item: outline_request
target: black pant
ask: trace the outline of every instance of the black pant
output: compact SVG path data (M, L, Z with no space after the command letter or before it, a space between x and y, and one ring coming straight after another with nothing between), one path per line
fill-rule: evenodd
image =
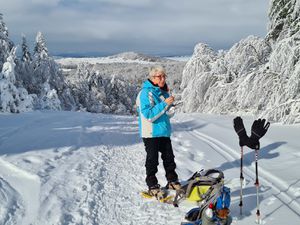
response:
M159 152L161 152L161 157L163 161L163 165L166 173L166 178L168 182L172 182L177 180L178 176L176 172L175 173L176 164L175 164L173 151L171 141L169 137L158 137L154 138L143 138L143 140L147 154L146 159L146 182L149 188L159 183L155 175L158 171L157 166L159 165L159 161L158 156L159 156Z

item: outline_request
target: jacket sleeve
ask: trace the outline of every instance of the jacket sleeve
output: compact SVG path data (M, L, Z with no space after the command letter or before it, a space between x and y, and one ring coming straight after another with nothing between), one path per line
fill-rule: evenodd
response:
M175 112L174 107L173 108L172 104L169 106L167 106L166 111L167 111L166 113L170 118L174 116ZM165 91L162 91L163 97L166 99L170 97L170 96L169 92ZM170 109L174 108L173 109L173 110Z
M168 107L168 104L163 101L159 102L158 104L152 105L150 100L151 96L151 92L150 92L146 90L142 90L140 94L140 109L142 116L144 116L148 121L153 122L156 120L165 113Z
M163 95L165 99L171 96L170 95L167 91L162 91L162 95Z
M175 108L176 107L173 106L169 107L167 112L165 113L170 117L168 118L172 118L175 114Z

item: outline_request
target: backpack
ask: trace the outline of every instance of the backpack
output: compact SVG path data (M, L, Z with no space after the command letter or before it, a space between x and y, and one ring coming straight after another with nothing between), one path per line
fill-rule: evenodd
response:
M230 210L229 211L230 203L230 188L224 186L224 175L222 171L214 169L209 169L211 170L197 172L189 179L187 184L182 187L185 192L185 198L190 201L198 201L199 207L191 209L190 211L186 213L185 218L186 222L180 223L183 225L212 225L217 224L224 225L228 225L231 223Z

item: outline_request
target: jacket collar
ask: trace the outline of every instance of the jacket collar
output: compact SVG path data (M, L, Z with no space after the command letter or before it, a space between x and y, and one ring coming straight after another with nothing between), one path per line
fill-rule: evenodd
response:
M143 87L141 88L152 89L159 94L160 94L160 87L157 85L153 84L153 82L149 79L147 80L143 83Z

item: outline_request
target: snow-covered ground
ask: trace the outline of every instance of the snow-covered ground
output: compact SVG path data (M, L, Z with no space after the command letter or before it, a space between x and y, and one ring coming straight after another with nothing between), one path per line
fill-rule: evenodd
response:
M57 224L99 224L103 225L114 224L159 224L164 225L171 224L178 225L193 204L185 201L177 208L170 205L145 200L140 197L139 192L146 188L144 181L145 170L144 165L145 156L144 147L138 135L137 119L132 116L119 116L87 113L83 112L31 112L19 114L0 114L0 224L48 225ZM195 114L178 114L172 121L174 130L172 139L177 165L177 170L181 180L186 179L194 172L201 169L218 168L224 171L227 185L231 188L232 196L231 212L233 217L233 224L246 225L255 224L256 200L254 181L254 150L245 149L245 158L244 217L239 218L239 165L240 151L237 138L232 127L232 116L218 116ZM269 131L261 142L261 150L259 154L259 173L261 184L259 191L263 224L277 225L300 225L300 179L299 175L300 163L299 125L290 126L277 124L271 124ZM166 183L162 166L160 165L158 178L162 186ZM254 118L244 118L248 133Z

